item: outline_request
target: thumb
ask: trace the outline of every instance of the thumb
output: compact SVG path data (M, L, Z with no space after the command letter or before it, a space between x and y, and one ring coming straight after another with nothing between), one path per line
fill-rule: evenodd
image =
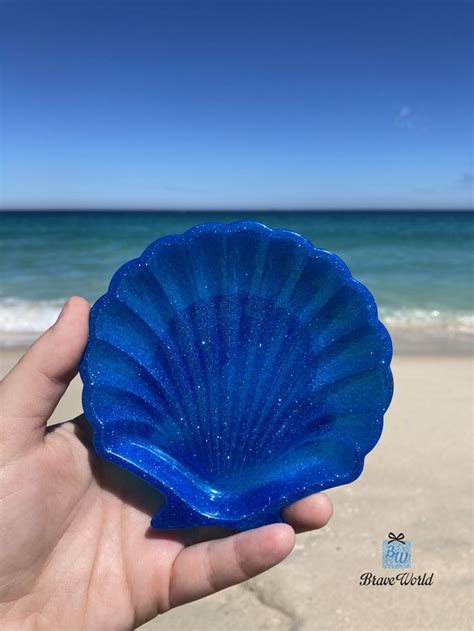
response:
M66 303L56 323L37 340L0 384L0 411L3 418L1 426L2 436L1 440L3 449L8 445L13 447L15 452L29 449L41 440L44 434L45 425L78 369L78 365L87 341L89 305L85 299L78 297L71 297Z

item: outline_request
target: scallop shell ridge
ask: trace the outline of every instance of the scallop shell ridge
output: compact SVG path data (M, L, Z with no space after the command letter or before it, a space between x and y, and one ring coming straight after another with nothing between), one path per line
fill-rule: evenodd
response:
M83 402L86 415L94 430L94 447L101 456L133 472L164 493L167 502L151 521L159 529L218 524L243 530L279 520L282 507L309 494L354 480L361 472L365 455L376 445L393 389L390 363L392 352L390 337L378 319L376 305L369 291L351 276L347 267L336 255L316 248L300 235L284 230L273 230L253 221L230 224L202 224L179 236L164 237L151 244L140 257L125 264L115 274L106 293L91 310L89 342L79 369L84 383Z

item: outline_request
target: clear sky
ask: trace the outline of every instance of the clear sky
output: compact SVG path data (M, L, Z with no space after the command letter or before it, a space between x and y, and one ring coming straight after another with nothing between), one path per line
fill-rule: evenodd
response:
M247 1L238 2L91 1L4 0L1 4L1 201L3 207L69 208L78 207L192 209L268 209L469 207L472 202L473 166L473 2L404 0L279 2Z

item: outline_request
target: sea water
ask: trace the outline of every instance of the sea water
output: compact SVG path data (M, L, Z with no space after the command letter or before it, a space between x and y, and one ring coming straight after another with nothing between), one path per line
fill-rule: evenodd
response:
M353 275L367 285L376 298L381 318L398 341L397 345L408 350L427 348L423 341L437 342L447 340L459 351L472 349L474 326L473 274L474 270L474 214L466 212L358 212L270 212L266 213L142 212L37 212L0 212L0 345L16 345L30 342L54 321L64 300L72 294L83 295L92 302L105 292L113 272L126 261L139 255L150 242L164 235L180 233L198 223L211 221L230 222L242 219L258 220L270 226L290 229L307 237L318 247L336 252L347 263Z

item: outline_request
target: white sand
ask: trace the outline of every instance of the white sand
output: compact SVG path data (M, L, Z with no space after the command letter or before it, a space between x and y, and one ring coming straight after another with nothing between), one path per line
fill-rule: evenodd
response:
M462 631L473 628L472 593L472 513L473 503L472 470L472 421L473 365L468 357L433 356L429 357L396 357L394 361L395 393L392 405L386 416L385 430L377 447L367 458L365 470L360 479L351 485L329 491L335 510L331 524L322 531L298 536L296 550L284 563L256 579L196 603L179 608L144 626L146 630L187 631L254 630L275 629L289 631L402 629L408 631L421 629ZM392 576L397 572L381 569L381 543L389 531L404 532L412 547L412 570L415 574L434 573L433 586L406 586L360 587L359 578L363 572L372 572L379 576ZM73 417L81 412L81 383L76 379L53 416L54 421ZM0 372L4 373L14 362L18 352L1 350Z

